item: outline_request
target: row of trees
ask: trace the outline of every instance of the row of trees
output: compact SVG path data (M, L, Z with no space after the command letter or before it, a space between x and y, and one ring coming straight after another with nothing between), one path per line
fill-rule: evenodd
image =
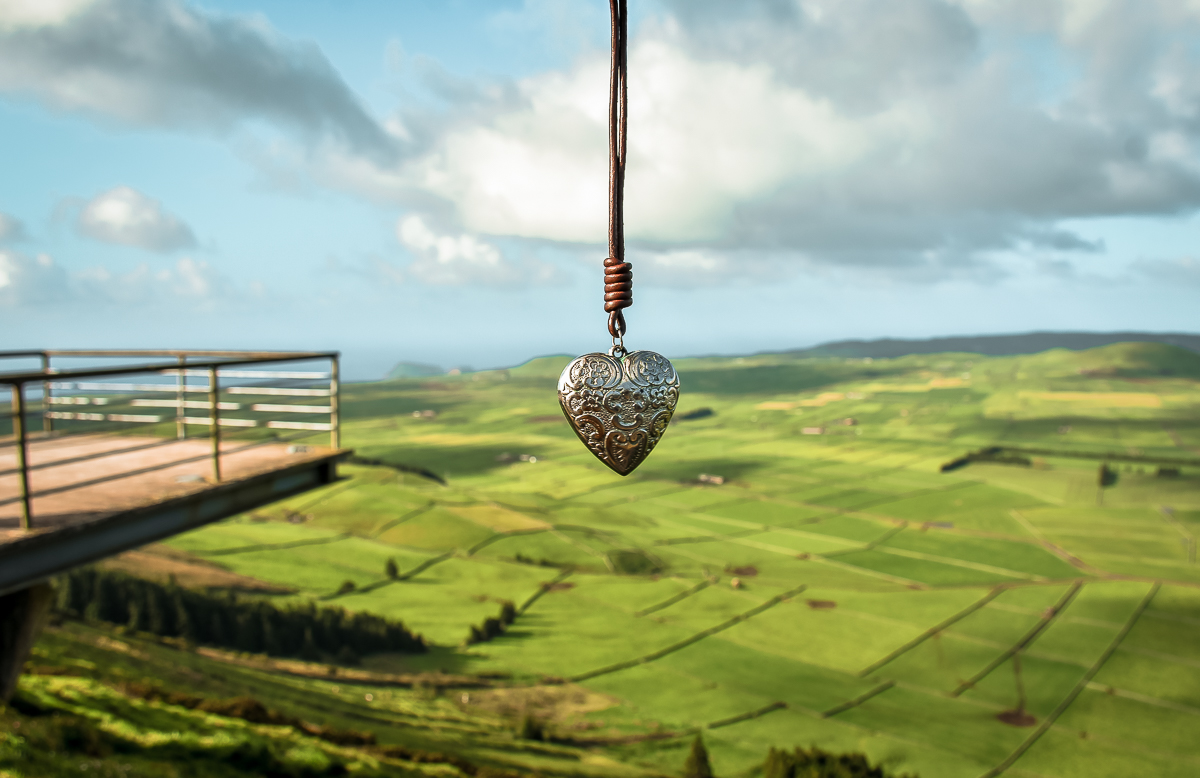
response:
M509 625L513 623L518 615L514 604L509 601L504 601L501 606L500 611L497 617L487 617L480 626L472 625L464 644L470 645L488 641L503 634Z
M57 608L62 614L120 625L161 636L181 638L189 642L275 656L297 656L314 661L335 657L343 663L354 663L360 656L381 651L422 653L427 649L423 638L410 632L402 623L366 613L351 613L336 607L317 608L313 603L282 608L260 599L240 599L233 593L218 595L158 583L113 572L88 568L72 570L59 582Z

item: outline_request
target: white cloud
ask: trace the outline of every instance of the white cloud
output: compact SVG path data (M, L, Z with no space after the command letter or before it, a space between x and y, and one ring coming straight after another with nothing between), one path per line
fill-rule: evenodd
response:
M988 272L989 258L1017 251L1029 254L1094 253L1100 248L1061 228L1060 222L1118 215L1176 215L1200 208L1200 0L662 0L660 13L637 29L630 54L630 145L626 219L632 249L647 251L650 275L684 261L700 279L714 257L745 269L747 251L808 267L885 268L920 280ZM280 186L302 187L304 174L318 183L419 212L403 241L418 258L404 273L432 284L520 283L533 266L504 258L497 236L580 243L603 242L607 207L607 58L574 23L574 0L525 0L521 12L494 15L497 30L568 29L582 52L572 66L511 83L465 79L414 56L414 71L445 107L401 110L385 123L372 118L315 45L287 39L259 19L215 15L174 0L56 0L54 5L0 0L0 89L30 94L46 103L142 125L225 130L254 119L297 130L284 138L253 139L256 156Z
M88 5L93 0L0 0L0 30L15 30L23 28L35 28L64 23L72 16Z
M0 212L0 244L22 240L27 236L23 223L13 216Z
M61 303L73 305L163 305L207 308L222 301L238 298L241 294L230 281L205 262L186 257L178 259L171 268L154 268L144 263L129 271L116 272L101 266L87 268L79 271L69 271L45 253L32 257L9 250L0 250L0 307L34 306Z
M102 242L136 247L155 252L167 252L196 245L196 240L189 226L175 216L165 211L160 203L129 187L120 186L98 195L83 207L75 225L80 234Z
M498 247L470 234L445 234L437 232L429 227L424 217L414 214L401 217L397 224L396 230L398 241L414 255L415 259L407 268L408 273L425 284L452 286L525 286L557 282L558 275L553 266L530 259L518 264L508 261Z
M631 54L630 145L626 191L627 237L665 242L715 240L730 232L737 204L767 195L789 181L842 170L862 160L883 138L919 132L919 119L902 111L856 121L838 115L829 103L776 85L768 68L696 61L662 40L643 41ZM523 85L528 106L500 116L488 124L452 129L443 139L441 148L417 165L419 184L457 204L466 228L485 232L572 241L601 241L606 227L607 200L606 59L596 56L569 74L553 74L532 79Z
M1200 5L1167 2L983 2L940 0L753 0L733 6L722 0L667 0L671 15L642 26L630 53L630 146L625 234L633 242L667 251L757 250L850 267L888 267L926 277L980 268L983 255L1019 248L1031 252L1095 251L1101 248L1057 227L1059 221L1116 215L1178 214L1200 208ZM419 158L371 177L361 169L344 180L369 181L378 197L390 187L396 200L431 192L452 206L466 231L564 241L601 242L606 224L606 58L595 52L566 71L543 73L518 84L519 99L448 122Z
M0 305L8 306L57 302L65 299L67 280L66 274L49 255L41 254L31 258L21 253L0 249Z
M263 120L313 139L329 139L382 163L395 157L394 141L363 106L315 44L288 39L272 29L261 17L227 16L202 11L175 0L0 0L0 90L30 96L55 108L85 112L135 125L226 132L250 120Z

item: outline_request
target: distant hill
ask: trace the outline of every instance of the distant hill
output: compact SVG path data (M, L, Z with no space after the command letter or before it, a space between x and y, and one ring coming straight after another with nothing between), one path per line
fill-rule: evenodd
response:
M991 356L1005 356L1037 353L1058 348L1077 351L1126 342L1142 342L1167 344L1200 353L1200 335L1181 333L1116 332L1110 333L1062 332L1034 332L1022 334L960 336L914 340L901 339L857 340L838 341L786 353L804 357L829 356L867 358L893 358L916 354L930 354L950 352L976 353Z
M393 367L386 377L387 379L414 378L441 375L445 373L444 369L438 366L426 364L409 362L400 362Z

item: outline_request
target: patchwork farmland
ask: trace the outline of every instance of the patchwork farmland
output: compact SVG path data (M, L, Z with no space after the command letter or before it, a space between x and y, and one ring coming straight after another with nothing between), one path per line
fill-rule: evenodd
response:
M702 732L718 776L753 775L770 747L810 746L865 754L891 771L929 778L1005 775L1048 778L1200 775L1200 564L1200 355L1159 344L1123 344L1086 351L997 358L952 353L877 360L765 356L678 360L683 390L676 421L650 459L629 478L617 478L580 445L558 411L553 385L567 358L543 358L510 370L352 385L344 393L344 442L358 452L341 483L183 536L152 552L162 568L120 558L108 566L187 582L196 570L215 570L280 606L311 602L400 620L432 646L427 653L365 655L356 681L310 674L284 694L267 658L229 653L187 661L225 663L261 695L335 700L326 717L374 716L380 736L418 721L490 722L534 717L574 759L571 769L554 766L552 756L516 749L497 763L543 773L677 774L696 731ZM82 645L102 665L102 627L68 621L46 635L37 655L51 664ZM434 700L416 689L364 695L385 677L451 675ZM501 635L466 644L471 628L494 616L506 601L517 614ZM22 687L50 705L67 695L68 680L32 674ZM160 645L127 633L116 642L159 662ZM464 734L460 748L494 753Z

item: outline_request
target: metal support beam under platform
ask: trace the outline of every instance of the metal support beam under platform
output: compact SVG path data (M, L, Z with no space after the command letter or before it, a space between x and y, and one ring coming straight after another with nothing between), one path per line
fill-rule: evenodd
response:
M31 586L76 566L88 563L275 502L336 480L336 462L352 453L345 450L326 450L269 471L227 481L158 502L49 530L9 537L0 543L0 596Z

